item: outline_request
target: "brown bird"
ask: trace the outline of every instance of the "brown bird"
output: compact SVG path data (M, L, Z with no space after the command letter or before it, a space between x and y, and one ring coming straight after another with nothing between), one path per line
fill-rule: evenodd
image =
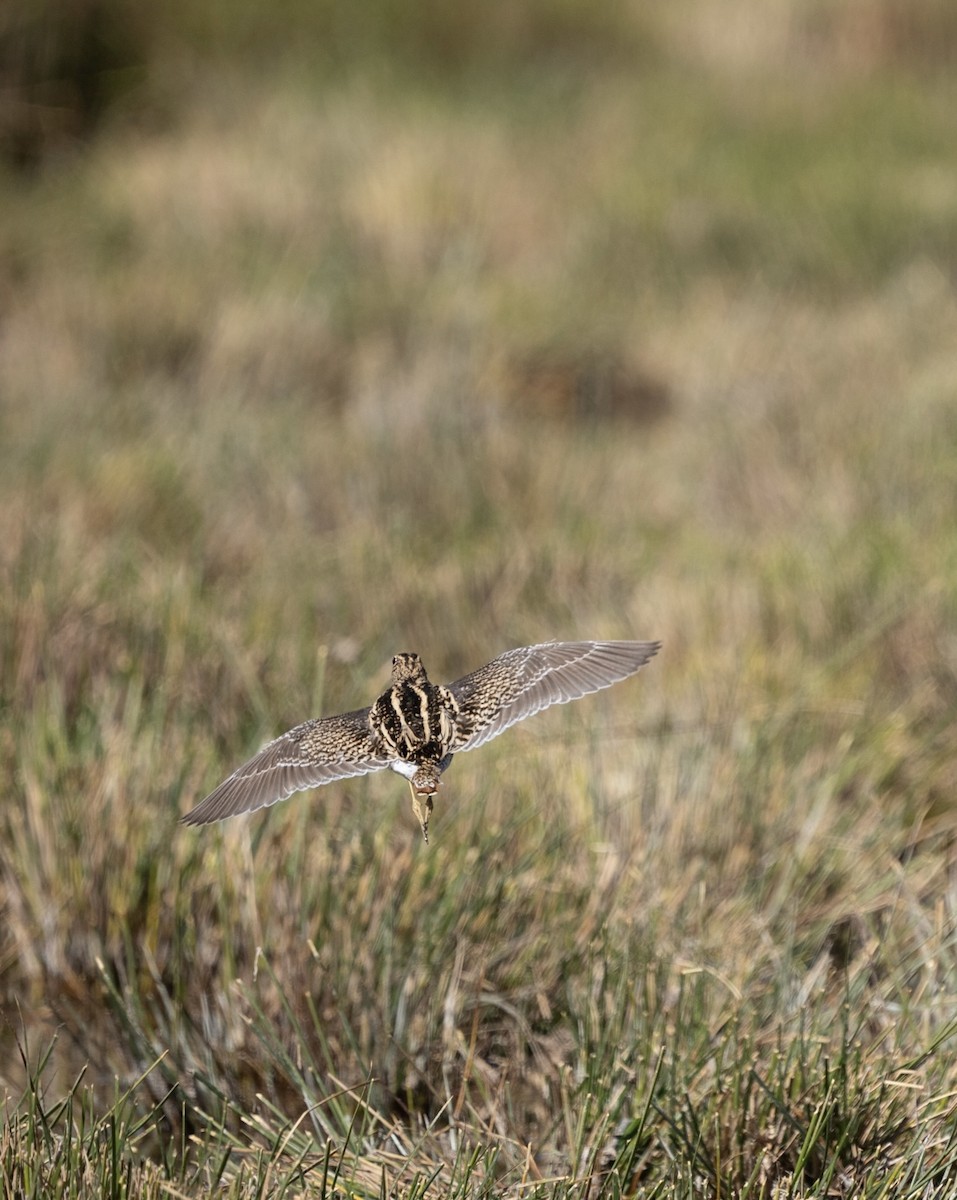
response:
M607 687L635 673L659 651L660 642L580 641L545 643L511 650L447 686L432 684L417 653L401 653L393 656L391 684L371 706L339 715L305 721L273 741L231 775L182 820L188 825L201 825L274 804L297 791L310 789L336 780L389 768L409 780L413 806L426 841L435 792L455 753L471 750L498 736L510 726L551 705L565 703Z

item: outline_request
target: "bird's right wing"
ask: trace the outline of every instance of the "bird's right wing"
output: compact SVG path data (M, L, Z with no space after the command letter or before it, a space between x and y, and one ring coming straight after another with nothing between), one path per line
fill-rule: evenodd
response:
M182 818L183 824L201 825L264 807L285 799L297 791L310 789L336 780L381 770L389 765L390 759L375 745L369 724L369 707L341 715L306 721L269 743L245 764L236 770L196 807Z

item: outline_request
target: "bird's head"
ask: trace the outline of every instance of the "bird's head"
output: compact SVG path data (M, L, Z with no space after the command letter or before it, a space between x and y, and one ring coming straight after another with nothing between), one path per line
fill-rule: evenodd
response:
M411 784L413 803L413 810L420 823L424 840L428 843L428 832L429 822L433 808L433 799L439 787L439 779L438 772L434 766L423 766L412 777Z

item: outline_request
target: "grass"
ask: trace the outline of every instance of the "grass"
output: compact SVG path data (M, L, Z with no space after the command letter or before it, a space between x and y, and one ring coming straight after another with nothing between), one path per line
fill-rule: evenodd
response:
M155 127L108 126L81 154L0 186L0 899L0 1177L9 1196L727 1197L945 1197L953 1194L957 944L953 879L957 596L953 84L930 34L950 18L928 1L906 36L879 3L854 10L885 32L850 59L842 5L822 65L809 52L826 14L798 3L743 43L705 37L714 7L697 0L685 26L649 17L618 40L608 10L588 38L541 3L512 34L503 15L477 51L449 16L456 70L418 71L432 52L423 26L385 69L371 49L363 71L310 73L289 57L268 81L245 60L215 61ZM382 688L393 651L419 649L434 678L453 678L507 647L549 637L661 637L664 651L636 681L543 716L453 764L424 847L401 780L366 776L214 829L184 830L177 819L260 743L307 716L366 704Z

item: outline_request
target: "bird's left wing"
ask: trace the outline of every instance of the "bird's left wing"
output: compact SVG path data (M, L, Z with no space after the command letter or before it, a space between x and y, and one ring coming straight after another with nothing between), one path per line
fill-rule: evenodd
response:
M181 818L186 825L201 825L271 805L301 790L309 789L340 779L381 770L389 765L390 760L373 739L369 721L369 707L341 715L306 721L268 744L222 783L194 809Z
M625 641L581 641L545 643L508 651L484 666L448 686L459 706L458 735L450 748L454 753L471 750L499 735L512 725L553 704L565 703L607 687L635 673L658 652L662 643Z

